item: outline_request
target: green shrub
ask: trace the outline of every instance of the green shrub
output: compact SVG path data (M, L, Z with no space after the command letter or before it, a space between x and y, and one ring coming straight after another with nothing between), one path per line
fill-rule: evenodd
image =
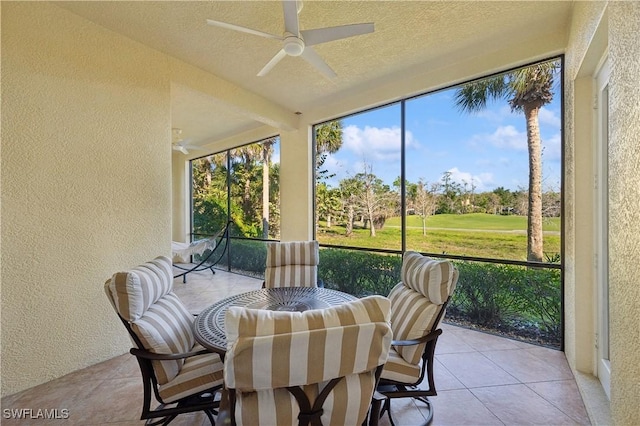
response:
M561 335L561 273L559 269L531 268L517 265L495 264L473 261L453 261L459 271L459 279L446 316L470 325L476 324L486 330L552 346L559 347ZM401 264L402 260L400 255L342 249L322 248L320 252L320 262L318 274L325 287L340 290L360 297L372 294L388 295L389 291L400 281Z
M459 271L459 279L450 304L450 310L455 313L462 314L474 322L482 325L495 326L503 322L508 318L512 318L521 310L519 293L521 281L519 277L520 273L519 267L501 264L484 264L472 262L454 262Z
M459 279L447 312L446 319L466 325L477 325L486 330L559 348L561 336L561 273L560 269L532 268L518 265L496 264L473 261L457 261L453 261L459 271ZM318 277L325 287L338 290L361 297L373 294L388 295L390 291L400 280L402 260L401 255L342 249L321 248ZM233 239L231 243L231 269L263 279L266 260L266 247L263 241Z
M257 277L263 278L266 262L266 245L264 241L260 241L243 239L230 239L229 256L225 256L219 265L222 266L229 266L230 263L231 270Z
M521 290L523 312L527 312L531 316L531 320L543 331L559 338L561 334L561 319L562 315L561 296L561 271L557 269L527 268L523 278L524 284Z
M325 287L340 290L360 297L373 294L387 295L391 289L400 281L401 256L392 254L382 254L360 251L336 249L320 249L320 262L318 270L318 275Z
M499 331L544 343L549 346L559 347L561 342L561 273L559 269L535 268L515 265L493 264L474 262L454 262L460 271L460 277L449 308L449 316L465 318L476 324L488 327Z

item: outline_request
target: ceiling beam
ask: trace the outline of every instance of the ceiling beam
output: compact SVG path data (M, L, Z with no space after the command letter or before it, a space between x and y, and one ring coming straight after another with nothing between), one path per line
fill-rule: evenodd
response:
M169 57L172 82L186 86L211 96L222 106L230 111L281 130L288 131L297 130L299 123L299 116L278 104L203 70L172 57Z

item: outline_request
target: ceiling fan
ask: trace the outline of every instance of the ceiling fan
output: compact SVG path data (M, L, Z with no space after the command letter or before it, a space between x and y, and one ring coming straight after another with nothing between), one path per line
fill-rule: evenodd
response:
M202 148L198 146L194 145L189 145L188 143L191 139L185 139L187 140L181 138L182 130L177 128L173 128L173 137L172 148L174 151L178 151L185 155L189 154L189 149L194 150L202 150Z
M248 28L228 23L207 19L208 25L234 30L283 42L283 47L260 71L256 76L264 76L279 62L286 56L300 56L308 62L329 79L335 78L336 74L311 46L346 38L374 32L374 23L366 23L345 25L307 30L299 30L299 14L302 9L302 0L283 0L283 8L285 29L283 35L279 36Z

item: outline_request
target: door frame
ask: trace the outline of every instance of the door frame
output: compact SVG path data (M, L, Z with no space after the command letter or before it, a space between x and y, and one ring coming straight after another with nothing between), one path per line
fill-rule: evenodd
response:
M609 357L609 267L608 233L609 203L608 170L609 101L609 92L610 64L606 52L600 62L595 74L595 115L594 120L596 129L595 136L594 164L595 178L595 244L594 251L595 255L596 305L596 337L595 341L596 357L596 364L595 373L601 383L606 396L610 399L610 385L611 367Z

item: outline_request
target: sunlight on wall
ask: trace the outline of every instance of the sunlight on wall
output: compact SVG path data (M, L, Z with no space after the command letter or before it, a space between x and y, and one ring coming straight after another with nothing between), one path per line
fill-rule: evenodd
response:
M126 352L130 346L126 333L104 295L103 282L114 273L170 251L170 105L168 73L164 56L45 2L2 3L2 214L5 225L2 229L2 396L8 395Z

